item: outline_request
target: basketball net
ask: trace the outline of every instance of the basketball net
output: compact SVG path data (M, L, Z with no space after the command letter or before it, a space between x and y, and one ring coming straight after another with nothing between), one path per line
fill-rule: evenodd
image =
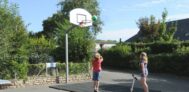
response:
M83 21L79 23L80 28L81 27L84 27L85 24L87 24Z
M82 27L86 27L86 24L91 23L91 20L84 20L80 22L79 21L79 26Z

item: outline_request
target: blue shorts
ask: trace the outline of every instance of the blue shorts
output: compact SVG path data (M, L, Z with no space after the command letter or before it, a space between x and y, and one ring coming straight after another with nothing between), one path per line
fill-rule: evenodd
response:
M92 77L93 81L99 81L100 75L99 76L100 72L93 72L93 79Z

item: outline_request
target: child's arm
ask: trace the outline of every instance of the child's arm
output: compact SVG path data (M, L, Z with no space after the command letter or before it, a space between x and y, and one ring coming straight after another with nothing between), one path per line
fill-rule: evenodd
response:
M145 63L141 62L140 65L142 73L142 75L143 77L145 73L144 68L144 64Z
M102 63L103 60L103 57L101 55L100 59Z
M91 70L93 70L93 63L94 59L92 59L91 64Z

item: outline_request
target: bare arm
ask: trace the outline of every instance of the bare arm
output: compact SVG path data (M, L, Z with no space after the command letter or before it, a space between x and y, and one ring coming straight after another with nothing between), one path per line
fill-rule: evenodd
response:
M140 63L141 71L142 71L142 75L143 77L145 73L144 64L145 63Z
M91 70L93 70L93 65L94 57L91 62Z
M101 55L100 60L101 58L101 62L103 62L103 57Z

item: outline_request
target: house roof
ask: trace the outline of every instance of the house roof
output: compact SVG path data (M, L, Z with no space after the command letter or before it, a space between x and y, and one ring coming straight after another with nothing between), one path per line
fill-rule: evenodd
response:
M177 31L175 33L174 38L176 38L176 39L184 41L185 40L189 40L189 18L185 19L173 21L171 22L177 22ZM168 22L169 23L172 21Z

